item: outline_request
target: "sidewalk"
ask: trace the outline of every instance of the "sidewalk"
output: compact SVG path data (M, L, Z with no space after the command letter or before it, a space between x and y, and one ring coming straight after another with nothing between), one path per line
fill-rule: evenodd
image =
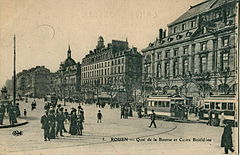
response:
M26 120L21 118L17 118L17 123L13 124L14 125L9 124L9 118L7 117L5 117L3 121L3 125L0 125L0 129L3 128L7 128L19 126L27 124L29 122Z

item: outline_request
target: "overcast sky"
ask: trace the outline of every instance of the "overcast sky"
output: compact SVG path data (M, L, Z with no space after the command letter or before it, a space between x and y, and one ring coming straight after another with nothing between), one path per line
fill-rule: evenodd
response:
M157 37L159 28L166 28L168 24L190 8L190 5L194 5L205 0L0 0L0 86L4 85L6 80L10 78L13 74L13 35L16 34L17 40L17 72L39 65L44 65L54 73L59 67L60 62L66 58L66 53L69 43L71 46L73 59L78 62L91 50L95 48L98 36L102 35L105 41L105 45L113 39L118 40L124 40L128 39L130 47L133 46L137 47L139 51L146 46Z

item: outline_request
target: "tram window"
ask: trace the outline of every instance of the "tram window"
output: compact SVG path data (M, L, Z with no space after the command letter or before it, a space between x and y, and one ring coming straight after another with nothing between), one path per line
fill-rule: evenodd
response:
M216 109L220 109L220 103L218 102L216 102Z
M215 108L214 103L215 102L210 102L210 109L214 109Z
M150 102L149 100L148 105L151 106L151 101Z
M227 103L222 103L222 110L226 110L227 108Z
M155 107L157 107L157 101L155 101L154 104Z
M209 103L207 104L205 104L205 109L209 109Z
M228 110L233 110L233 103L228 103Z
M158 101L158 107L161 107L161 101Z
M166 107L169 107L169 102L166 102Z
M162 107L165 107L165 102L162 102Z

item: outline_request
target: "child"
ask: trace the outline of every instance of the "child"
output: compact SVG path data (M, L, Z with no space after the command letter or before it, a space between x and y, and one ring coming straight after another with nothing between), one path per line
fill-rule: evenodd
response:
M103 117L100 110L99 109L97 116L97 120L98 118L97 123L99 123L100 122L101 124L101 120Z
M27 112L25 108L24 110L24 116L28 115L27 114Z

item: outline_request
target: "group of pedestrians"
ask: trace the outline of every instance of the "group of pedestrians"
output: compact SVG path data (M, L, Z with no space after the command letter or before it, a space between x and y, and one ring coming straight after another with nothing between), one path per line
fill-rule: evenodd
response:
M66 108L64 112L64 109L60 104L55 108L47 103L44 107L45 111L45 113L41 118L42 129L44 130L44 140L46 141L51 139L55 139L58 135L63 136L63 132L67 132L66 128L65 127L65 122L70 122L69 133L69 134L74 135L82 135L83 126L84 118L84 113L83 108L79 105L77 109L73 108L72 109L70 115L67 110Z
M11 125L15 125L13 124L17 123L17 117L20 117L20 114L19 103L16 103L16 105L14 105L10 103L6 105L2 104L0 107L0 125L3 125L3 121L6 114L7 113L9 120L9 124Z
M120 116L121 119L128 119L128 117L132 117L133 116L132 111L132 107L128 104L124 104L126 105L122 105L120 111L121 111Z

